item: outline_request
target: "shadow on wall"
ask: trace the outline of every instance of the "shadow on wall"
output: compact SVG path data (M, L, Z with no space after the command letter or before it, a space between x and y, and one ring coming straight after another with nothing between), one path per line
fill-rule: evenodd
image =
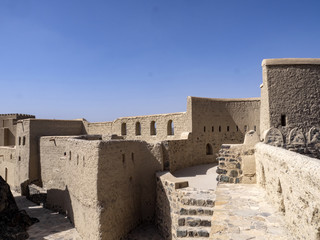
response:
M55 189L51 189L47 191L47 198L46 207L54 211L58 211L59 213L67 215L69 219L73 224L74 222L74 215L69 191L67 185L65 189L66 190Z

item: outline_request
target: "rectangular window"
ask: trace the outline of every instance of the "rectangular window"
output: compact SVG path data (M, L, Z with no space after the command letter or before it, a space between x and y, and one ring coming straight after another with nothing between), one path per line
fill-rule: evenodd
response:
M281 115L281 126L286 126L286 115L282 114L284 115Z

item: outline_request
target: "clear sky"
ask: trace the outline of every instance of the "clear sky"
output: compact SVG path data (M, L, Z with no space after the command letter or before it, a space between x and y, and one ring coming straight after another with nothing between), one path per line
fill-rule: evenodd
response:
M110 121L118 117L186 111L186 96L225 98L259 97L262 79L261 62L264 58L320 57L320 1L248 0L106 0L101 1L67 0L0 0L0 113L22 113L33 114L40 118L70 119L85 118L90 121Z

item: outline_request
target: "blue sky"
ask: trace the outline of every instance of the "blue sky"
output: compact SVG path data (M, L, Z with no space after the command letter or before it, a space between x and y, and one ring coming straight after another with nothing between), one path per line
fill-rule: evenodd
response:
M256 1L180 0L114 0L110 1L56 0L0 0L0 58L1 114L14 112L34 114L39 118L69 119L84 118L90 121L109 121L118 117L186 111L186 96L226 98L259 97L262 79L261 62L264 58L310 57L320 57L320 1Z

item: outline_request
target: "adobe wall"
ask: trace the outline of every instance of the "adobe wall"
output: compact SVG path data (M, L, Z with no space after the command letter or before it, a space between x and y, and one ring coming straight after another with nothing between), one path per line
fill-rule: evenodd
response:
M257 176L257 182L264 187L268 194L269 200L274 203L284 215L286 221L291 231L298 237L302 239L319 239L320 233L319 223L320 221L320 178L319 174L320 168L320 164L319 160L298 154L281 148L268 145L259 142L255 147L255 152Z
M169 140L180 139L183 132L188 132L189 130L186 124L186 113L172 113L168 114L162 114L142 116L132 117L124 117L116 119L113 123L112 128L112 133L123 137L128 140L143 140L149 142L157 142L165 140ZM168 123L170 120L173 122L174 130L172 135L168 134ZM136 123L139 122L141 127L141 134L139 135L136 134ZM126 135L123 135L121 129L124 122L126 125ZM151 126L152 121L156 122L155 123L155 131L156 132L152 133Z
M16 177L15 184L18 191L20 187L20 184L28 180L29 182L33 181L37 181L37 184L41 184L40 166L39 151L39 140L41 136L50 136L59 135L63 136L74 135L82 135L85 131L83 124L81 120L53 120L31 119L25 119L17 122L16 144L16 160L17 166L16 171ZM21 140L19 145L19 139Z
M216 155L220 148L221 144L238 144L243 142L245 133L250 130L255 130L259 133L260 117L260 98L236 99L217 99L205 98L189 97L191 102L192 128L193 150L193 157L197 159L198 162L205 163L215 162ZM213 149L213 153L209 155L206 154L206 147L207 143L211 145Z
M154 214L156 194L155 172L163 169L162 156L162 149L161 144L151 144L141 141L132 141L115 140L111 141L101 141L99 147L98 185L97 183L98 200L101 206L101 220L100 218L102 239L112 239L117 240L125 235L142 221L152 222L154 218Z
M86 121L84 121L84 126L87 134L91 135L96 134L107 135L111 135L112 133L112 126L113 122L95 122L91 123Z
M286 138L288 137L290 130L296 127L306 132L313 126L319 126L320 112L320 59L266 59L262 61L263 77L263 83L261 87L261 134L268 129L272 127L278 128ZM285 124L282 123L282 117Z
M30 118L34 118L36 117L32 115L22 114L0 114L0 146L13 146L15 145L16 127L17 120L22 119Z
M98 202L97 184L99 149L99 140L91 140L77 139L76 137L50 136L40 138L40 162L43 187L47 189L47 206L52 209L58 210L66 213L77 229L83 239L100 239L100 216L101 206Z
M1 148L0 146L0 174L5 181L12 187L14 186L14 181L15 163L15 156L16 150L15 152L15 147L6 147L2 146Z

